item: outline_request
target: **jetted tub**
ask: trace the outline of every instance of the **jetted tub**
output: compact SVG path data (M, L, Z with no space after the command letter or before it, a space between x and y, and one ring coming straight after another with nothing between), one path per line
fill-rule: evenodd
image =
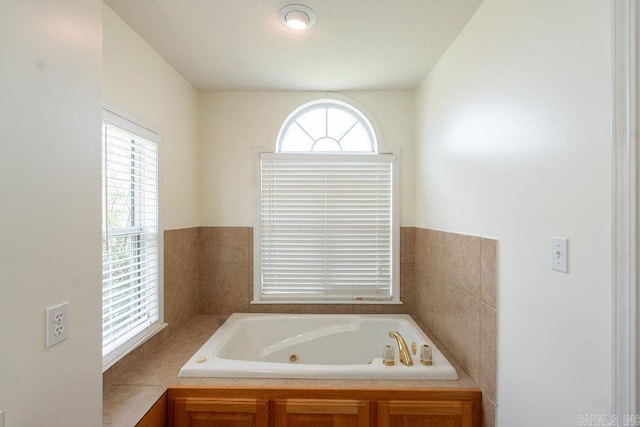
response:
M247 314L237 313L230 316L226 321L180 370L179 377L229 377L284 378L367 379L409 379L454 380L458 378L456 371L409 315L309 315L287 314ZM395 339L388 336L391 331L400 332L411 352L412 343L416 343L417 354L411 354L414 366L406 366L400 363L398 345ZM392 366L384 366L382 357L384 345L393 345L396 363ZM420 349L425 343L431 347L433 365L427 366L420 364Z

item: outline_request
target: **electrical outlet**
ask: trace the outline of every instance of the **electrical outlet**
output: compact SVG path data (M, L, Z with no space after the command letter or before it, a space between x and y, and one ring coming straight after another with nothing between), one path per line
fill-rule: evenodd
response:
M69 303L65 301L65 303L50 307L46 309L46 347L48 348L68 338L68 325Z

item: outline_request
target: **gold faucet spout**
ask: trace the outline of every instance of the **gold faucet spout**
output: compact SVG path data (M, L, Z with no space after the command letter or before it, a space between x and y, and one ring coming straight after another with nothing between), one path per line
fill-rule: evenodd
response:
M397 342L399 349L400 362L407 366L412 366L413 362L407 345L404 339L398 331L392 331L388 333L390 338L395 338Z

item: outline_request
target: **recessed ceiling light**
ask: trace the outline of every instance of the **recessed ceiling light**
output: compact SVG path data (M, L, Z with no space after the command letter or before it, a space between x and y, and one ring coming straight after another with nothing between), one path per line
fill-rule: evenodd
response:
M316 20L316 16L313 10L307 6L295 4L291 4L283 7L279 12L278 16L281 23L288 28L296 30L304 30L309 28L315 24Z

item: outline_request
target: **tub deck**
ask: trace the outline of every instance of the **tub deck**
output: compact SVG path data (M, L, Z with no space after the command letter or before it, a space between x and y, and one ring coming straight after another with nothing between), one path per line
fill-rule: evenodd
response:
M170 385L190 385L220 387L270 387L289 388L376 389L405 388L436 389L440 388L471 389L477 390L478 386L455 362L440 345L439 347L458 372L458 380L325 380L272 378L268 379L248 378L179 378L178 373L182 366L211 336L223 323L228 316L208 315L199 315L194 318L184 327L160 346L144 345L134 353L112 367L104 376L104 388L103 427L133 427L166 391Z
M220 377L342 379L394 379L457 380L456 371L415 321L409 315L359 314L329 315L325 314L279 314L237 313L230 316L223 326L219 328L180 370L179 377ZM416 346L412 366L406 366L400 363L398 346L394 338L389 337L389 331L400 331L408 346ZM422 365L417 350L424 344L429 345L433 353L431 366ZM382 356L384 345L391 346L395 355L394 366L384 366Z

